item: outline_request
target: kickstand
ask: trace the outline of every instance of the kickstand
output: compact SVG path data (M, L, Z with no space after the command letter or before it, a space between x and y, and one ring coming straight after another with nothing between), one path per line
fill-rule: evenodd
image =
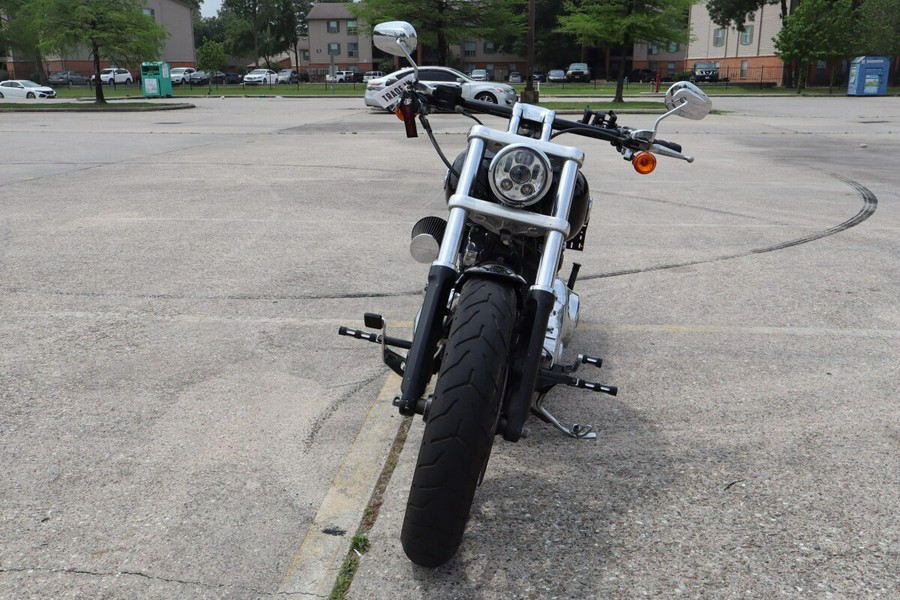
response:
M532 411L537 417L553 426L568 436L578 439L596 439L597 435L591 425L582 426L575 422L570 428L565 426L544 407L544 401L548 392L540 393L533 406Z

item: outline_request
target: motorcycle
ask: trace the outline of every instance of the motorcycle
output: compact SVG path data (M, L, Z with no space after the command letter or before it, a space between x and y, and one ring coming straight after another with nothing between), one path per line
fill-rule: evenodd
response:
M341 326L338 333L380 344L383 362L402 377L401 393L393 402L403 416L423 415L425 426L401 532L402 548L413 563L434 568L450 560L460 546L476 490L483 478L495 437L515 443L527 435L526 421L531 413L575 439L594 439L591 426L565 425L543 405L548 392L558 384L616 396L617 388L577 377L579 366L601 367L602 359L581 353L570 365L562 361L579 319L580 297L573 291L581 265L574 263L565 281L559 276L564 250L583 250L592 204L588 183L580 170L585 158L583 150L554 141L560 134L572 134L607 142L640 173L649 174L656 166L655 154L694 162L678 144L656 138L659 123L673 114L695 120L704 118L711 108L710 98L690 82L677 82L665 94L666 111L650 130L620 126L613 111L603 114L586 109L580 121L561 120L553 110L519 102L512 107L462 98L459 85L428 85L418 81L418 68L411 56L417 45L416 31L408 22L396 21L376 25L372 36L376 47L390 54L407 58L413 71L381 92L381 101L403 119L408 137L418 136L417 118L448 169L445 185L449 217L424 217L413 226L410 250L416 261L430 263L423 303L414 322L412 341L389 336L382 315L366 313L364 330ZM437 111L462 114L477 121L468 134L468 148L452 164L443 154L430 128L427 116ZM506 131L484 126L475 115L480 113L509 119ZM427 387L436 373L432 394Z

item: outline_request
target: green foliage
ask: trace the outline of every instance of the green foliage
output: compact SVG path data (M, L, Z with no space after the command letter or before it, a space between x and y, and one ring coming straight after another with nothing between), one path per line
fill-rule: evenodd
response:
M857 11L857 23L853 55L879 55L897 57L900 53L900 0L863 0Z
M225 63L226 57L224 49L224 44L220 42L211 41L204 39L202 44L197 50L197 64L199 69L205 71L210 72L220 70Z
M436 49L438 54L438 63L446 65L449 58L449 45L477 39L481 39L501 45L509 44L512 40L525 35L527 31L527 11L523 0L365 0L350 5L350 10L363 22L371 25L390 20L402 20L410 22L417 30L420 43Z
M252 55L255 59L255 64L259 64L261 56L269 62L268 58L296 47L300 36L307 32L306 15L312 5L312 0L224 0L223 4L218 16L224 32L225 49L232 55Z
M635 42L649 42L666 43L672 41L683 43L688 40L688 12L693 0L571 0L565 4L566 14L559 17L557 31L570 34L583 46L598 46L606 44L618 44L630 48ZM615 101L622 102L626 56L622 53Z
M33 67L37 72L36 80L44 81L42 52L39 46L40 38L40 33L29 6L29 0L0 0L0 56L7 55L2 49L7 48L15 53L19 60L26 59L33 62Z
M785 18L783 26L774 39L775 51L787 62L795 61L801 65L798 89L805 85L804 77L808 66L814 60L833 60L846 58L852 53L854 41L852 0L804 0L794 13Z
M43 52L65 54L84 48L89 51L94 63L94 70L97 77L96 98L99 103L105 102L102 85L99 81L100 61L105 60L123 65L137 65L142 61L159 59L168 32L151 18L143 14L143 0L81 0L75 3L70 0L30 0L28 7L29 15L41 35L39 46Z

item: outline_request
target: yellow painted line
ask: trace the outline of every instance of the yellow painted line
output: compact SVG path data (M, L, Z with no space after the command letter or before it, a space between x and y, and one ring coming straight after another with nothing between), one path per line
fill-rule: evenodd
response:
M298 550L283 577L276 596L282 598L327 597L331 592L343 561L349 551L352 537L356 532L403 419L390 402L399 392L401 379L392 372L368 413L357 436L347 452L323 501ZM345 535L326 534L323 529L344 529Z

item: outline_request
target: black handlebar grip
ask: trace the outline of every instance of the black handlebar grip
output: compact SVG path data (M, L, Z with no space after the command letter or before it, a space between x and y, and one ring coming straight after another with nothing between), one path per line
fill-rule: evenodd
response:
M434 89L428 102L436 107L449 112L453 112L461 97L462 91L461 87L455 85L439 84L434 86Z

